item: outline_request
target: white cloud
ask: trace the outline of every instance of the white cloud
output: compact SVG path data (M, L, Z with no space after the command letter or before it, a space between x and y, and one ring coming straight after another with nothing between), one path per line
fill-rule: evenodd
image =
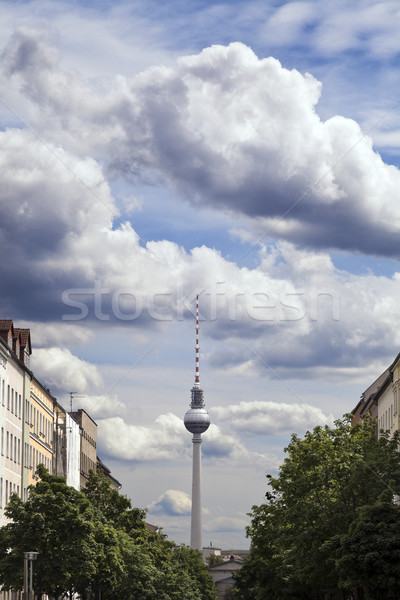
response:
M36 115L37 125L44 134L77 154L102 156L113 173L151 177L157 173L190 200L207 202L255 217L275 219L286 213L297 226L289 230L269 225L270 234L317 246L348 248L356 247L364 252L395 254L400 223L400 214L395 201L400 180L400 170L383 162L355 121L336 116L323 123L315 112L321 89L320 83L310 75L287 70L274 58L259 59L250 48L240 43L207 48L197 55L181 57L176 68L152 67L131 80L120 76L115 78L108 93L100 95L81 80L77 74L60 70L53 50L39 33L24 30L15 35L4 54L6 85L18 88L31 98L34 107L41 105Z
M72 345L79 345L84 344L94 339L95 335L94 331L89 328L71 324L72 323L52 323L40 322L22 321L18 320L16 324L18 327L30 329L32 343L35 348Z
M320 177L346 152L345 143L356 144L360 131L355 122L338 117L322 123L314 111L321 85L311 77L283 69L275 59L259 60L250 49L240 44L209 48L197 55L182 58L177 68L151 68L132 80L118 78L104 99L92 88L80 103L85 84L76 73L60 71L55 53L41 34L25 30L14 38L5 52L6 69L13 72L14 88L32 83L29 93L45 100L53 118L37 115L43 133L63 144L44 143L28 131L10 130L0 133L0 161L5 175L0 197L3 218L2 241L9 249L9 259L1 264L5 309L55 323L64 318L71 326L68 341L84 339L83 323L134 324L136 329L158 329L184 316L197 290L205 290L200 305L206 319L202 331L216 342L206 358L216 366L249 376L259 374L307 377L320 367L341 370L367 364L394 353L400 341L395 325L400 319L398 278L352 275L336 269L327 253L302 250L286 241L260 250L256 267L250 269L205 246L187 250L168 240L143 243L129 222L114 223L115 203L99 163L85 154L90 150L108 158L112 155L120 172L135 165L141 174L156 169L196 196L208 186L216 202L233 202L230 208L251 213L281 211L307 180L319 181L314 194L299 203L297 213L279 222L270 216L249 220L256 243L272 225L282 237L304 239L311 235L317 245L338 244L351 233L351 244L366 244L371 250L383 243L389 253L393 238L397 243L397 208L398 170L382 163L365 138L325 179ZM82 392L98 391L97 378L84 370ZM57 382L66 392L76 387L68 374ZM264 196L254 195L246 180L259 181ZM49 328L42 344L61 343ZM29 299L19 293L21 276L30 292ZM361 236L353 227L353 217L363 229ZM287 195L285 185L289 180L294 186ZM24 52L27 47L34 50L28 57ZM129 163L119 162L123 153Z
M234 531L239 532L244 530L250 523L250 519L247 519L235 517L226 516L224 517L217 517L212 519L205 523L204 528L207 532L227 532Z
M32 366L39 379L56 394L59 391L64 392L76 391L80 393L90 392L99 389L102 385L102 378L96 366L84 361L73 355L69 349L65 348L54 347L52 348L42 348L36 349L32 356Z
M121 417L112 417L98 420L99 432L99 442L102 453L108 456L133 461L143 462L161 460L190 461L191 451L189 434L183 424L183 420L171 413L159 415L153 426L140 426L128 423ZM242 466L248 464L276 464L278 458L274 455L251 451L237 438L224 432L215 424L211 424L209 428L203 437L202 452L205 458L214 464L216 460L222 463L227 460L230 464L235 463Z
M236 405L221 407L210 407L210 413L215 419L222 421L235 431L253 435L281 435L286 433L301 432L308 428L312 429L315 425L333 424L333 416L324 414L320 408L306 404L298 404L280 403L269 401L247 401Z
M113 394L107 395L97 395L99 396L88 395L75 401L75 404L79 402L79 408L82 408L95 419L100 418L113 417L119 414L125 414L127 410L126 406L119 400L117 395ZM73 409L77 409L75 405Z
M143 461L179 459L188 454L189 446L185 444L186 432L182 420L172 414L168 413L159 417L154 428L127 424L121 417L112 417L98 421L99 431L99 442L103 452L110 456L120 458L124 460Z
M158 499L148 506L149 512L153 514L165 514L177 516L182 515L191 515L191 498L187 493L177 490L168 490L158 498Z

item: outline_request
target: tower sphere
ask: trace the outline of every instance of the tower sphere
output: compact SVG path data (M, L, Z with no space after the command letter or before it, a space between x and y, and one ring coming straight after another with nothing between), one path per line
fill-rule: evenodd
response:
M187 430L191 433L196 434L200 434L205 432L208 428L210 424L210 418L208 413L205 408L190 408L186 413L184 417L184 424Z

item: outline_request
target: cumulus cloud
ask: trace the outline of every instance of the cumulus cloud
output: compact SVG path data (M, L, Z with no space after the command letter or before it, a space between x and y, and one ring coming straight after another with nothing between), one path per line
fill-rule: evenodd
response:
M245 268L205 245L188 251L168 240L143 243L130 222L112 220L118 210L99 161L87 156L91 152L120 172L158 173L200 202L208 199L249 215L256 241L273 225L280 236L298 240L319 236L321 244L344 246L351 242L353 249L366 243L371 251L397 237L397 168L384 165L365 138L358 143L358 124L338 117L323 124L315 112L321 86L314 78L284 69L275 59L260 59L243 44L209 48L198 55L182 58L176 68L152 68L133 79L117 78L103 98L80 79L76 72L62 73L55 52L40 33L24 30L13 38L2 56L9 86L23 91L28 84L32 106L42 98L43 108L34 118L49 141L44 142L25 129L0 132L0 162L5 177L0 193L2 216L0 241L10 259L0 265L3 288L3 309L17 321L18 317L59 322L67 343L78 343L94 321L156 329L187 315L195 294L204 291L201 297L202 331L216 342L205 358L215 366L248 376L265 372L268 376L308 377L321 367L339 370L373 362L395 352L400 339L393 324L399 321L400 278L350 274L336 269L327 253L301 249L286 241L260 247L255 268ZM314 181L318 183L283 221L272 220ZM51 327L39 335L39 343L47 346L62 342ZM85 367L81 390L86 392L98 380ZM356 144L343 163L337 160L346 152L345 143ZM60 379L70 390L69 376Z
M100 389L103 383L102 378L96 366L78 358L67 348L54 347L52 348L42 348L36 349L32 356L32 366L39 379L56 394L59 392L63 393L77 390L81 393L89 392Z
M287 70L274 58L258 58L250 48L240 43L207 48L197 55L181 57L176 68L154 67L131 79L120 76L113 81L110 91L103 96L90 88L74 73L61 71L53 50L38 32L22 30L13 37L3 53L4 77L31 98L33 108L40 105L42 109L36 115L40 129L55 142L83 156L89 154L101 156L112 172L143 180L157 174L191 201L209 203L264 220L264 232L314 246L357 249L367 253L396 254L400 214L395 201L400 179L399 169L384 163L355 121L337 115L323 123L315 110L321 91L321 84L310 75ZM291 216L293 227L282 226L281 215Z
M242 531L249 525L249 519L240 518L236 517L231 517L227 516L225 517L217 517L212 519L205 523L204 528L207 531L213 532L214 531L219 532Z
M98 420L99 432L99 443L102 451L105 455L126 460L142 462L160 460L190 460L192 450L189 435L183 424L183 420L172 413L159 415L153 426L140 426L128 423L121 417L111 417ZM276 457L274 456L248 450L238 438L223 432L216 424L212 424L204 435L202 450L205 459L213 462L226 460L239 462L243 464L264 464L267 460L276 464Z
M251 401L225 407L210 407L210 414L218 420L228 422L231 429L252 435L272 435L296 432L300 432L319 424L333 424L333 415L326 415L320 408L306 404L292 403L279 403L268 401Z
M34 348L46 348L55 346L76 345L80 345L85 343L94 339L95 335L94 331L89 328L69 323L54 323L23 321L18 320L14 325L23 328L29 328L31 333L31 337Z
M119 400L118 396L114 394L108 395L89 395L79 398L79 407L85 409L94 419L100 418L113 417L117 414L125 414L127 409L125 405Z
M149 512L153 514L166 514L171 516L190 515L191 513L191 498L187 493L177 490L168 490L155 501L148 506Z
M170 413L159 417L154 428L128 424L120 417L115 417L99 420L98 424L100 433L99 438L102 449L107 455L127 460L141 461L164 460L176 459L188 454L190 449L185 442L186 437L183 420Z

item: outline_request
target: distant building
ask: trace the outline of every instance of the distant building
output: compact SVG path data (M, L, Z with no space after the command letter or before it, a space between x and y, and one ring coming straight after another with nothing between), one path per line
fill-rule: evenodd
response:
M97 455L97 472L101 472L105 477L109 483L111 487L112 488L116 490L120 490L122 486L122 485L116 478L111 475L111 471L110 470L101 460Z
M80 427L80 487L81 489L85 487L88 480L90 470L96 472L97 462L97 425L85 410L80 409L77 411L69 413L70 415Z
M378 413L376 395L377 393L390 375L390 366L362 393L362 394L356 406L352 411L353 416L352 425L355 425L360 419L364 419L367 414L373 419L377 419Z
M210 541L210 545L207 547L203 547L202 552L203 559L205 563L207 563L210 556L221 556L221 549L219 548L214 547Z
M235 557L233 554L228 557L220 564L209 567L209 573L214 582L217 592L219 600L224 600L229 591L233 589L235 584L233 574L243 567L243 558Z
M378 435L381 430L387 431L391 434L400 428L400 421L399 406L400 396L399 392L400 384L400 354L398 354L392 363L387 368L366 390L361 396L359 401L352 412L353 416L352 423L354 425L361 419L365 419L367 415L376 420L376 430Z
M80 491L80 466L81 444L81 434L79 425L69 414L64 408L58 404L55 406L54 421L55 451L54 455L53 470L54 474L65 477L67 485L71 486Z

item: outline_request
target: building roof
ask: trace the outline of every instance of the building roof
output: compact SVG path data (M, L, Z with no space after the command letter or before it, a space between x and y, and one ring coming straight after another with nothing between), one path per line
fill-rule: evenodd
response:
M111 471L101 460L97 454L97 468L102 470L107 478L111 480L114 484L119 490L122 486L122 485L116 478L111 475Z
M32 354L31 340L30 335L30 329L20 328L14 328L15 333L20 335L20 343L21 347L25 349L26 348L29 354Z
M84 415L90 419L97 428L97 424L91 416L83 409L78 409L78 410L70 412L69 413L71 417L81 425L82 425L82 416Z
M14 337L14 330L13 321L9 319L1 319L0 322L0 336L4 341L6 345L11 349L9 350L13 350L12 345L10 348L9 343L9 334L11 331L11 335L13 339Z
M0 319L0 331L9 331L13 326L13 320L7 319Z
M392 379L393 370L400 359L400 354L399 352L393 361L385 370L362 394L357 404L351 413L355 415L358 409L361 418L368 410L373 402L377 400L381 394L385 390Z

